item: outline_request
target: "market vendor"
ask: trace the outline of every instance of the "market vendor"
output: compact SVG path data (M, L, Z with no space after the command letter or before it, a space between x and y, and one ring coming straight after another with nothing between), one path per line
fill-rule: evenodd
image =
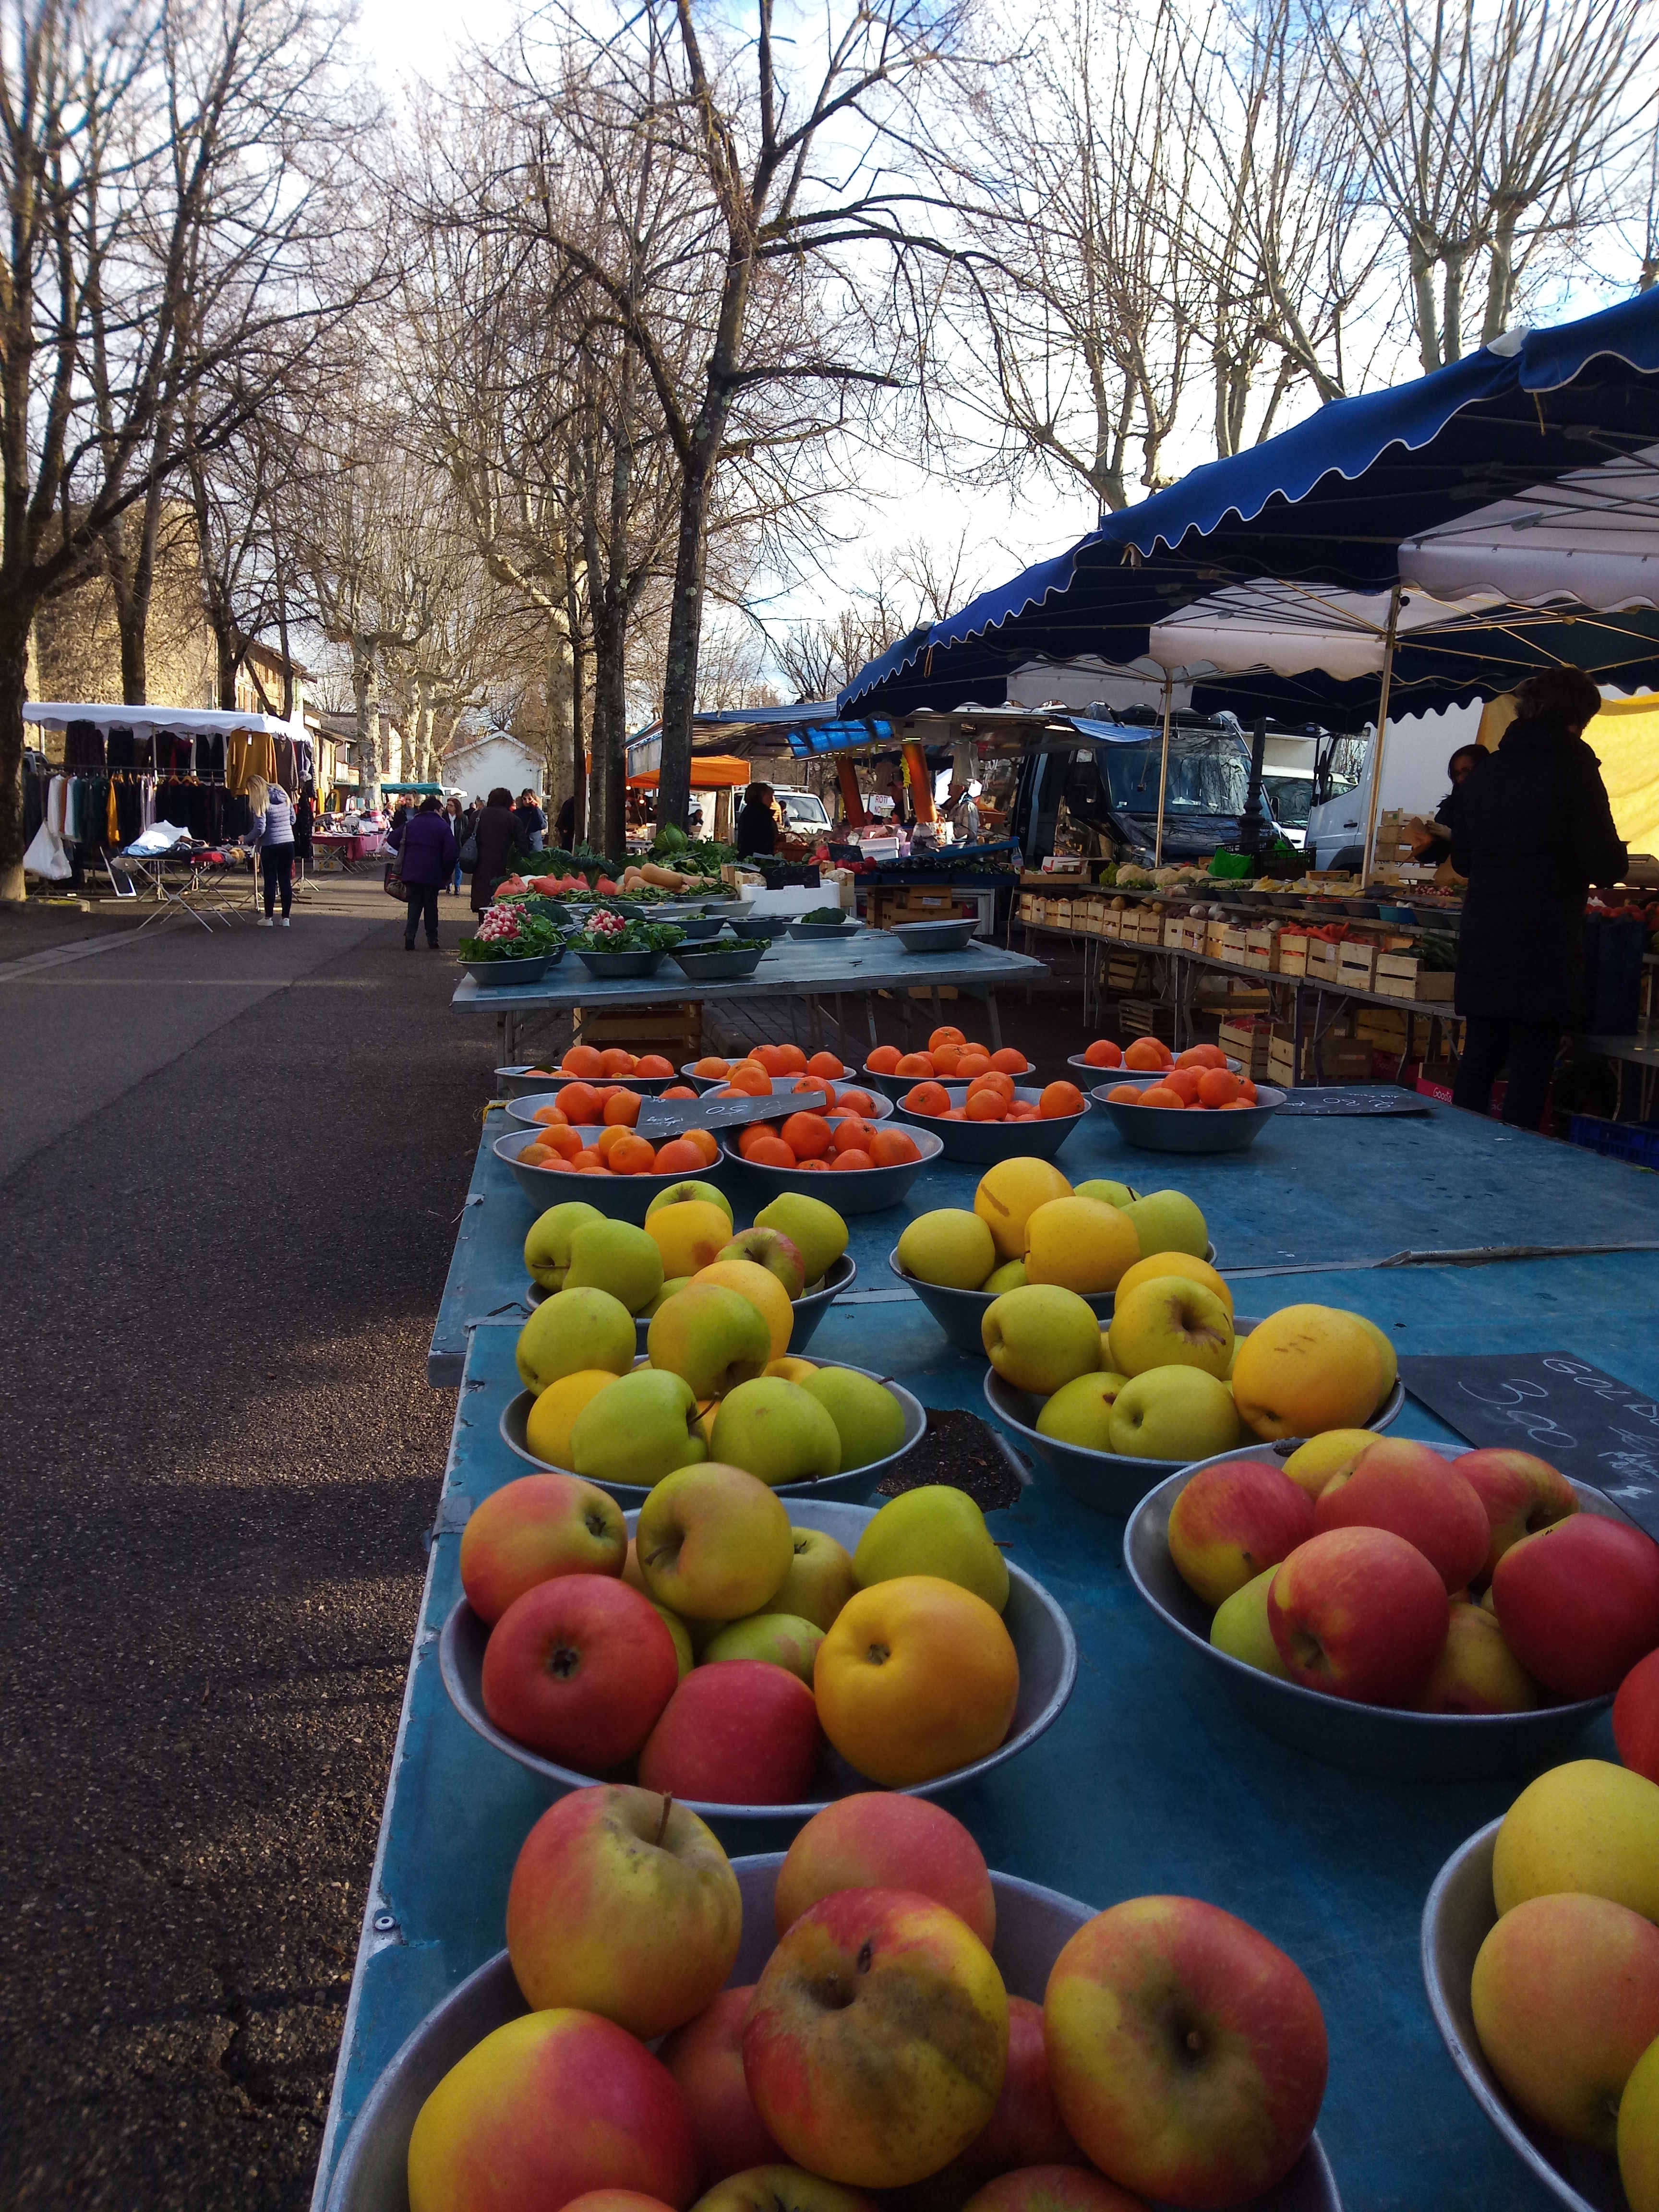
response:
M1455 1105L1485 1115L1498 1074L1509 1068L1503 1120L1512 1126L1539 1128L1562 1034L1580 1021L1585 962L1583 911L1589 888L1621 880L1628 857L1615 830L1597 758L1581 735L1601 703L1595 684L1580 670L1564 667L1526 678L1516 689L1517 715L1484 766L1456 789L1449 811L1451 866L1467 882L1459 939L1455 1006L1466 1021L1466 1040L1453 1093Z
M1449 759L1447 770L1451 787L1437 809L1431 823L1445 833L1436 836L1431 825L1422 824L1413 840L1413 854L1414 861L1437 866L1450 856L1452 809L1459 791L1490 757L1478 744L1462 746Z
M981 837L981 817L976 800L979 786L953 780L948 794L946 815L957 840L960 843L976 844Z
M770 786L762 782L751 782L746 787L744 804L738 816L735 840L739 858L775 855L778 839L778 825Z

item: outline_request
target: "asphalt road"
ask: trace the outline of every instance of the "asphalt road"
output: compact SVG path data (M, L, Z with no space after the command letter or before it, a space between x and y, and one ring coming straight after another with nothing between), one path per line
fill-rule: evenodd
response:
M453 1401L426 1385L422 1364L494 1061L490 1033L449 1015L452 961L402 947L398 915L369 890L339 913L301 912L292 931L203 933L179 920L67 963L15 965L95 934L80 917L0 936L0 1260L9 1293L0 1306L0 1462L8 1475L0 1732L5 1800L0 1881L0 2204L296 2209L307 2202L369 1872Z

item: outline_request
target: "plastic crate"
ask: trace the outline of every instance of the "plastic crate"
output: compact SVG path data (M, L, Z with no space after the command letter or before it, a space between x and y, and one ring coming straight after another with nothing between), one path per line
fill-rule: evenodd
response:
M1645 1125L1618 1123L1591 1115L1574 1115L1570 1124L1570 1142L1606 1157L1613 1158L1652 1170L1659 1170L1659 1128Z

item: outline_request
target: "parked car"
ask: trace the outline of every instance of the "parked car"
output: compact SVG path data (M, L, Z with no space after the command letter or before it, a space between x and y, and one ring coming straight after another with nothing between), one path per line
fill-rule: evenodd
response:
M1103 720L1080 717L1074 743L1030 753L1021 761L1012 830L1030 867L1054 851L1060 815L1095 833L1121 858L1150 860L1155 849L1162 757L1162 730L1135 722ZM1249 793L1251 749L1237 720L1229 714L1207 717L1183 712L1172 724L1164 809L1164 859L1171 863L1206 859L1220 847L1237 845ZM1279 827L1264 781L1263 804L1270 835Z

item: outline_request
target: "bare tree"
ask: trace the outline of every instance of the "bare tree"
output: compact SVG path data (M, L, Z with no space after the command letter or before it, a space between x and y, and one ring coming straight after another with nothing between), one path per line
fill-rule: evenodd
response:
M872 562L867 576L834 614L784 625L769 637L773 656L802 701L833 699L860 670L913 630L942 619L981 587L967 569L967 533L964 529L951 548L918 539Z

